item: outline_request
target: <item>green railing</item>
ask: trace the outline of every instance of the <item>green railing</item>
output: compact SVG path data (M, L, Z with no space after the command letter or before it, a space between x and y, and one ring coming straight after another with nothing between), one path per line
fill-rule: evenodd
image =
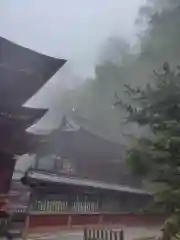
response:
M120 212L123 213L139 213L141 212L141 208L136 206L129 205L129 206L115 204L113 201L108 203L101 204L100 205L98 201L94 202L86 201L70 201L50 200L35 200L31 203L30 210L31 211L39 212L52 213L91 213L104 212L109 213L107 212L114 213Z

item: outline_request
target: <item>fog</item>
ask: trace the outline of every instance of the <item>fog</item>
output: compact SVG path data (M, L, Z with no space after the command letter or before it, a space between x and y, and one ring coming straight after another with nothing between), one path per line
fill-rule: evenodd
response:
M0 35L19 44L51 56L67 59L67 63L27 104L29 106L44 107L48 107L50 111L33 129L44 129L57 127L60 120L60 114L53 110L58 104L59 96L66 88L74 88L84 82L87 77L94 76L94 68L98 60L102 47L109 37L114 36L120 36L127 40L131 45L135 43L138 30L135 22L139 8L146 0L129 0L125 1L121 0L85 0L78 0L74 1L70 0L33 0L29 1L15 0L0 0ZM16 169L27 169L30 162L28 157L24 156L18 162Z
M43 90L37 98L29 104L52 106L57 94L60 94L57 90L67 85L72 86L78 84L76 78L74 82L72 75L78 75L81 80L85 77L94 74L94 66L97 60L102 44L110 37L114 35L120 35L132 43L136 42L137 27L134 23L136 18L139 7L146 0L129 0L125 1L121 0L88 0L90 1L78 0L74 1L70 0L33 0L29 1L15 0L0 0L0 33L1 35L22 45L55 57L64 58L68 60L68 62ZM47 93L55 98L49 100L44 97Z

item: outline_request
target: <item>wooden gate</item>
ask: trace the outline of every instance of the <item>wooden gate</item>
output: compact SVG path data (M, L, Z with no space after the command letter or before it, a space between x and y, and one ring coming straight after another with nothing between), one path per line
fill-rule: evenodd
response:
M115 230L105 229L101 228L103 229L91 228L84 228L84 240L124 240L124 234L123 230Z

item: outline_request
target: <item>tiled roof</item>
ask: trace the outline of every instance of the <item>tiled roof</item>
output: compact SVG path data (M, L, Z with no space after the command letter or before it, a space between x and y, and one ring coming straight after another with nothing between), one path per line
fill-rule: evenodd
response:
M150 195L151 194L147 191L142 189L134 188L129 186L114 184L97 181L92 180L88 179L72 177L59 175L54 173L46 172L48 171L34 170L30 170L27 172L27 176L29 179L42 181L51 183L62 184L72 185L86 187L91 187L99 189L109 190L111 191L122 192L138 194L146 195Z

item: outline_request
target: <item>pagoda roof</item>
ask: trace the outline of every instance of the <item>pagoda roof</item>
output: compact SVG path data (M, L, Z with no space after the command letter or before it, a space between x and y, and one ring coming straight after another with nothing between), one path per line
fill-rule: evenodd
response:
M47 109L41 109L25 107L20 107L15 109L2 111L0 113L0 125L1 135L3 131L4 132L9 131L7 132L17 131L18 129L22 129L24 130L36 122L41 118L42 118L47 111Z
M4 152L5 151L16 154L23 154L28 152L28 145L30 148L31 137L32 139L32 134L26 132L26 129L40 119L47 111L47 109L38 109L34 108L20 107L22 108L13 109L15 110L4 111L0 113L0 130L1 134L0 139L0 150ZM33 136L33 140L35 138L34 134Z
M67 60L61 59L53 58L29 49L18 45L4 38L0 37L0 108L4 107L21 106L30 98L51 78L64 64Z
M32 154L36 154L38 152L39 148L46 144L46 140L45 136L39 135L26 131L24 131L21 135L21 136L16 138L16 141L13 141L10 149L12 150L10 151L14 151L15 154L20 155L27 154L25 153Z

